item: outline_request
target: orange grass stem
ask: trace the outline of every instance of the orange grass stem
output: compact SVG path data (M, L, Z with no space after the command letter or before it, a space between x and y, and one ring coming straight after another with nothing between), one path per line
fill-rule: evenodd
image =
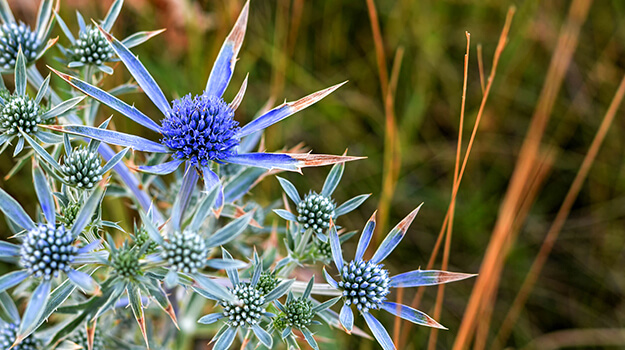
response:
M564 25L548 70L545 83L525 138L507 191L500 207L499 215L486 251L480 271L461 323L453 348L455 350L465 349L470 345L476 325L478 319L482 316L482 312L494 302L488 299L495 294L491 291L497 287L504 259L507 255L506 247L513 246L509 240L519 212L519 207L527 191L527 187L535 168L538 164L537 160L540 156L539 147L556 98L576 47L581 26L585 20L590 6L590 0L575 0L572 4L566 21Z
M625 95L625 76L624 76L609 107L582 163L550 228L540 249L503 323L496 340L496 348L501 348L507 340L516 321L524 305L532 291L545 263L579 193L586 179L599 150L612 123L620 105Z
M456 197L473 145L485 108L496 73L500 57L506 45L511 24L515 11L515 7L510 7L508 11L503 29L499 38L498 44L494 53L492 67L476 118L464 158L458 176L458 180L455 184L452 193L452 198ZM431 269L433 265L441 245L443 235L449 222L450 214L450 208L448 208L443 224L439 233L435 247L432 253L426 269ZM420 302L425 288L420 287L417 292L411 303L412 308L416 308ZM405 343L412 326L412 323L407 323L406 331L402 333L402 343Z
M459 126L457 148L454 172L453 184L452 188L456 189L459 179L459 174L460 162L462 151L462 137L464 126L466 98L468 75L468 70L470 47L470 32L465 32L467 43L464 59L463 85L462 92ZM449 260L454 217L457 191L452 193L448 210L448 214L447 230L443 255L443 260L441 266L441 270L446 271L448 267ZM433 316L434 319L440 319L442 308L442 303L444 298L445 284L438 285L436 301ZM431 331L428 345L428 349L435 350L437 341L438 329L433 328Z

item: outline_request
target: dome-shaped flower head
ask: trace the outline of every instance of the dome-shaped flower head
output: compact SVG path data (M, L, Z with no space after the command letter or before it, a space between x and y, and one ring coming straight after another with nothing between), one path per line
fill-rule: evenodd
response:
M62 60L69 68L77 68L85 66L91 66L105 73L109 74L113 74L113 69L104 63L117 61L114 51L100 30L95 26L91 24L87 25L82 15L78 11L76 14L79 27L79 31L75 37L71 32L65 22L57 12L55 15L60 27L70 43L69 47L64 47L59 44L57 45L64 56ZM110 32L114 24L117 19L123 5L124 0L117 0L112 3L107 14L100 24L103 30ZM131 35L120 42L127 48L131 48L137 46L163 31L162 29L157 31L139 32Z
M332 196L340 181L345 167L344 162L333 166L325 180L324 184L320 193L311 191L302 198L293 184L284 178L278 177L280 184L287 195L294 203L296 207L296 212L292 212L282 209L277 209L273 211L286 220L299 224L302 232L309 229L313 231L322 242L327 242L326 230L328 230L331 220L335 222L338 217L352 211L362 204L371 194L365 194L354 197L337 206Z
M45 221L36 223L29 217L19 203L0 188L0 209L8 219L25 231L16 235L22 242L20 245L7 242L0 242L0 258L18 261L22 269L8 273L0 277L0 293L31 277L39 282L27 306L16 336L16 343L19 343L35 329L40 319L49 317L44 312L51 291L52 279L65 274L74 285L90 293L98 293L99 287L89 274L75 269L76 265L97 262L89 253L100 243L96 241L78 248L78 236L89 223L104 194L104 181L94 190L80 210L71 228L66 228L64 224L56 222L55 203L46 178L38 165L33 164L33 182Z
M15 69L18 58L18 51L22 51L27 65L31 64L43 56L46 50L52 46L56 41L56 39L48 40L54 25L52 18L52 12L53 0L42 0L38 11L36 27L34 31L27 25L21 21L16 21L7 2L3 0L3 4L0 7L0 72L5 73L10 73Z
M375 212L366 224L359 241L354 259L350 261L344 261L339 239L335 226L331 226L329 236L334 261L339 273L339 279L335 280L324 270L326 281L333 287L342 291L344 304L340 311L339 320L347 332L352 332L354 321L352 306L362 315L377 341L386 350L395 348L391 339L384 327L371 313L372 310L382 309L392 314L419 325L444 329L444 327L424 313L405 305L387 301L392 288L403 288L436 285L465 279L476 275L433 270L416 270L392 276L382 263L398 245L421 207L419 206L390 231L369 261L362 258L370 242L375 226Z
M48 143L60 142L58 136L39 128L39 125L51 123L55 117L62 115L84 99L84 97L76 97L63 102L49 109L42 105L42 100L48 93L50 75L46 78L40 86L36 96L34 99L27 94L27 77L25 57L21 50L18 50L14 73L15 91L6 98L0 97L0 154L17 137L17 142L13 155L17 155L24 147L24 135L30 135ZM0 89L5 89L4 84L0 78Z
M226 290L225 288L208 278L204 277L195 280L193 288L199 294L211 300L217 301L223 311L206 315L199 319L197 323L211 324L221 320L225 323L213 340L215 343L213 349L218 350L224 350L230 348L239 329L252 330L260 342L269 348L272 348L273 340L270 334L259 325L263 317L270 317L274 315L266 312L267 305L276 300L286 293L293 283L293 280L285 281L279 284L269 292L264 294L259 287L259 282L263 271L262 264L255 255L255 263L251 279L247 282L241 280L237 268L225 268L232 287ZM224 260L232 260L232 256L224 248L223 253Z
M233 29L226 39L218 55L203 92L195 95L188 94L170 104L155 80L132 52L103 28L98 27L117 55L146 94L163 115L160 125L138 110L106 92L77 78L55 71L62 78L76 88L143 126L159 134L159 143L138 136L80 125L51 126L47 128L100 140L109 143L133 148L140 151L170 154L173 159L161 164L137 167L142 171L157 174L167 174L173 172L183 163L198 169L204 178L205 190L209 190L216 185L222 186L218 175L210 169L212 164L230 163L263 168L300 172L303 167L327 165L358 159L357 157L344 157L328 155L273 153L240 153L238 147L242 138L260 131L310 106L336 90L342 83L320 91L294 102L287 102L263 114L243 127L233 117L244 95L247 83L247 78L232 102L228 103L223 100L223 94L231 79L243 40L247 24L249 3L246 3ZM199 176L194 172L188 180L196 183ZM216 203L220 205L223 197L222 193Z
M229 260L225 263L223 259L213 258L209 259L210 251L214 248L225 244L237 238L248 226L252 219L252 212L244 213L225 225L209 233L201 228L213 208L218 195L218 188L214 187L210 192L203 194L194 212L190 215L189 220L182 220L187 210L189 197L187 188L182 188L173 205L171 219L168 224L158 228L148 214L141 212L144 227L151 241L157 244L150 257L150 261L167 267L168 272L164 277L165 286L173 289L180 281L178 277L195 278L206 268L222 269L225 267L240 268L248 265L238 260ZM184 221L189 222L183 226Z

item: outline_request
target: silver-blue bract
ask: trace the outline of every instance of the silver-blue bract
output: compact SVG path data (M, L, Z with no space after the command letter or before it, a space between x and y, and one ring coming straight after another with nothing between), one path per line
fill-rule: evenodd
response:
M339 272L339 279L338 283L324 268L324 276L329 284L342 292L344 303L339 315L339 321L348 333L352 331L354 324L354 317L351 306L355 305L359 313L364 317L367 324L376 339L385 350L395 349L393 342L388 333L382 325L369 311L376 309L381 309L416 324L443 329L446 329L433 319L424 313L408 306L386 301L391 288L425 286L441 284L473 277L475 275L434 270L417 270L393 276L384 268L382 262L400 243L421 207L419 206L391 230L375 252L370 260L364 260L364 254L371 240L375 226L375 212L366 224L359 241L354 259L348 262L344 261L339 238L335 226L331 225L329 238L334 262Z

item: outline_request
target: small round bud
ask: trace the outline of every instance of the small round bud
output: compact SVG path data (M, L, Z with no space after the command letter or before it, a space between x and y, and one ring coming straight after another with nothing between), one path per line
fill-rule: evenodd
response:
M123 278L128 279L134 278L143 274L140 267L139 260L138 251L130 249L127 245L125 245L118 250L116 254L112 257L113 261L112 263L115 274Z
M182 232L176 231L163 246L164 250L163 257L174 270L186 273L194 273L205 265L208 255L208 251L204 239L197 234L197 232L186 230Z
M19 49L21 47L23 53L27 64L33 62L36 58L41 47L41 43L37 38L36 33L31 30L30 26L27 25L20 21L19 23L5 23L0 26L0 66L4 71L14 70Z
M11 347L15 341L17 337L17 333L19 329L19 324L9 323L0 326L0 349L25 350L37 350L42 349L42 342L32 336L30 336L23 340L17 346Z
M20 130L27 134L32 134L38 131L38 124L42 124L41 111L37 103L33 99L26 95L22 96L12 95L5 104L0 113L0 128L10 135L18 135Z
M96 28L89 26L85 31L81 31L77 40L71 49L72 55L72 60L87 64L100 65L111 60L114 55L114 51L101 32Z
M290 300L285 306L286 310L286 315L289 321L290 327L301 328L307 326L311 324L315 314L313 310L314 307L312 303L309 299L298 298Z
M90 152L88 148L81 146L73 150L69 156L65 158L64 163L61 167L63 174L64 180L72 186L79 188L92 189L102 178L102 164L101 159L97 151Z
M330 220L335 217L335 204L332 199L311 191L303 200L298 203L297 208L298 215L297 220L305 229L311 229L318 234L322 234L330 227Z

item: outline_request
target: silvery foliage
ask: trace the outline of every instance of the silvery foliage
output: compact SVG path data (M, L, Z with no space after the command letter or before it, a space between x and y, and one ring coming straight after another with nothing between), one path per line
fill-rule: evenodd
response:
M120 41L111 34L124 0L115 0L103 20L87 24L80 12L76 14L77 31L72 31L72 22L63 20L51 0L41 0L35 31L13 16L6 0L0 0L0 71L14 74L15 91L10 92L0 83L0 152L13 145L14 165L5 188L0 189L0 209L12 234L0 242L0 258L15 268L0 277L0 345L7 349L93 349L182 348L196 337L212 334L213 349L275 347L299 348L303 341L316 350L321 340L314 334L342 328L352 334L366 334L354 325L354 310L362 315L378 343L385 349L393 349L389 335L373 313L381 309L417 324L441 328L440 324L418 310L388 301L393 288L433 285L464 279L473 275L440 271L413 270L394 276L382 262L403 238L418 209L393 229L370 259L363 258L375 228L375 214L364 226L353 261L344 260L342 246L357 233L342 227L342 216L358 208L370 195L362 194L337 205L335 193L347 162L361 158L296 152L256 152L264 129L320 101L343 84L336 85L265 111L243 126L233 117L245 94L247 77L233 100L227 103L222 97L231 80L248 21L249 2L245 6L217 56L204 90L199 93L171 93L182 97L169 103L156 81L130 49L157 35L161 30L136 33ZM285 176L276 178L290 202L256 203L249 194L257 183L279 172L300 172L303 167L333 165L319 193L310 188L304 197ZM56 23L66 38L56 45L56 59L63 67L49 68L74 88L64 99L56 91L68 91L69 85L51 86L50 75L43 79L34 62L55 52L49 49L57 40L47 40ZM110 118L96 124L102 103L115 111L113 118L127 118L159 134L157 142L111 129ZM124 93L141 90L164 115L158 123L120 98ZM125 66L136 81L105 90L98 87L105 75L113 74L114 63ZM37 203L16 200L30 190L11 188L12 179L30 170ZM296 267L312 273L321 266L326 282L296 281ZM331 308L343 301L339 314ZM15 301L27 305L20 313Z

